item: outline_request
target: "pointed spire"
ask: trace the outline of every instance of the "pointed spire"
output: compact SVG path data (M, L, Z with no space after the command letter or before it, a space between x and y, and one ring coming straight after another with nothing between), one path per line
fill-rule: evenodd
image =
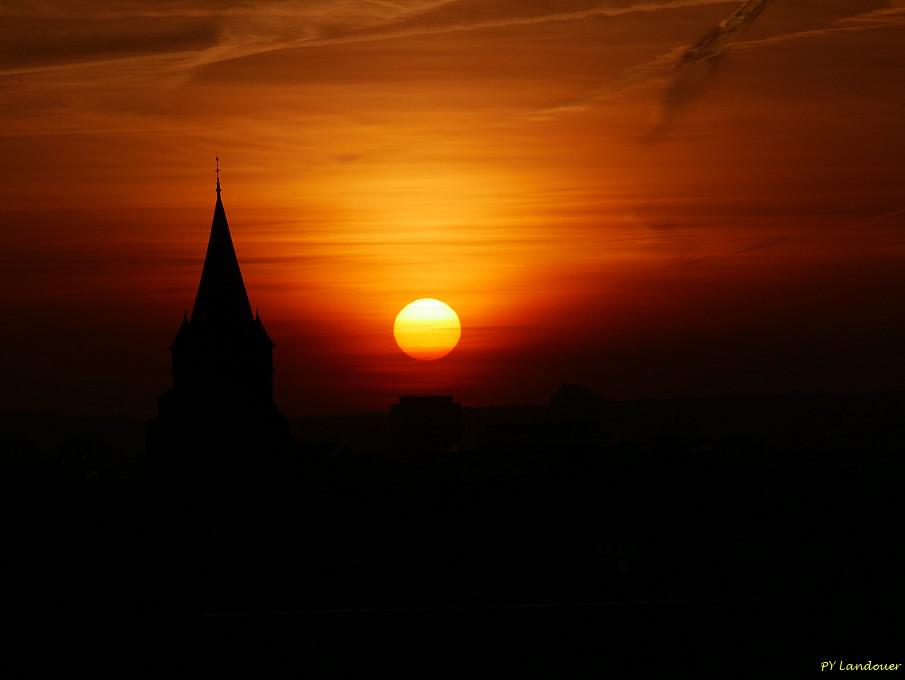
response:
M221 191L220 181L219 172L220 174L219 161L219 156L216 156L215 159L216 167L215 171L216 175L216 193L219 195Z
M200 282L192 313L192 324L213 325L228 325L253 320L250 304L235 251L221 198L219 178L219 165L217 161L217 195L209 240Z

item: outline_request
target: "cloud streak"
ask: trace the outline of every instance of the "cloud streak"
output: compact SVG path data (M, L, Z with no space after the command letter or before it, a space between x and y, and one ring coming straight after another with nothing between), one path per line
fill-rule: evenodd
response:
M679 70L691 64L706 60L714 60L722 54L743 29L755 21L771 2L771 0L747 0L716 28L711 31L684 52L677 65Z
M659 120L647 138L655 138L666 130L683 107L703 91L716 69L720 58L744 30L754 22L770 4L771 0L747 0L716 27L695 43L682 52L675 66L675 72L662 96Z
M808 30L792 31L753 40L739 40L742 30L753 22L772 0L760 0L757 6L748 1L715 29L690 46L674 48L650 60L626 69L619 75L584 95L549 108L532 113L529 118L536 120L546 120L556 115L585 110L596 103L622 97L632 92L658 86L662 87L660 119L647 138L653 138L664 132L682 107L702 92L721 57L733 51L767 48L795 41L824 38L891 28L905 27L905 8L895 7L874 10L838 19L828 26Z
M820 38L849 33L857 33L888 28L905 27L905 8L889 8L869 12L837 20L833 25L823 28L785 33L756 40L738 41L731 45L732 50L749 49L770 46L798 40Z
M819 38L848 33L855 33L897 26L905 25L905 9L887 9L877 10L838 20L833 25L823 28L785 33L756 40L746 41L737 40L741 31L754 22L772 0L748 0L717 28L683 52L676 65L676 72L664 93L661 104L661 119L651 136L662 132L686 104L702 92L717 67L718 61L728 50L766 48L797 40Z
M91 11L92 3L80 5L77 15L38 3L20 3L0 12L22 26L24 21L32 26L25 37L32 47L28 61L22 64L22 49L10 49L7 61L0 48L0 76L57 69L81 62L110 61L150 51L156 56L181 53L183 57L171 64L183 71L228 61L291 49L370 42L589 19L596 17L612 18L713 5L727 4L731 0L651 0L615 5L608 2L574 10L575 3L553 1L542 6L507 4L490 13L491 2L480 13L456 0L408 0L393 2L366 0L343 0L336 2L268 2L253 6L240 3L223 7L203 3L168 3L151 10L135 5L120 6L117 10ZM134 50L122 45L103 51L105 25L124 27L131 22L138 33L152 26L160 37L142 38ZM34 37L67 25L66 31L52 37L44 50ZM14 35L0 32L0 39L14 40ZM187 34L187 26L195 27L195 34ZM211 35L220 36L212 45Z
M150 9L142 3L120 2L114 10L102 3L86 1L66 4L35 2L11 2L0 7L0 18L6 19L0 27L0 75L53 71L78 65L101 66L142 55L157 59L174 55L170 67L185 70L216 61L276 50L300 44L315 43L331 36L396 24L413 16L436 9L452 0L399 0L392 2L369 0L271 0L255 4L240 2L217 3L201 0L162 2Z

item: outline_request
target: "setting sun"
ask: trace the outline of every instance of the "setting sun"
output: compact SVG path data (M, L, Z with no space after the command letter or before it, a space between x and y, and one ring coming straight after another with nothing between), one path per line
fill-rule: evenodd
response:
M444 357L458 344L461 334L461 325L458 315L450 306L439 300L431 298L422 298L409 303L397 315L394 325L394 335L397 343L404 352L413 358L421 360L435 360Z

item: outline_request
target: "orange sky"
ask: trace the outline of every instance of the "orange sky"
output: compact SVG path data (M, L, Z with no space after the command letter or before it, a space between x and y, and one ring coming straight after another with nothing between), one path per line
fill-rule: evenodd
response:
M169 379L167 345L194 296L213 208L213 156L222 157L223 197L247 286L276 343L277 400L288 414L383 407L404 392L451 392L468 404L543 400L563 381L585 382L609 397L763 391L900 388L905 377L902 267L905 256L905 3L882 0L775 0L714 64L677 76L677 56L741 4L714 0L402 0L390 3L361 0L241 3L174 0L160 3L16 0L0 6L0 307L5 313L0 408L149 415ZM442 361L418 364L400 353L391 336L394 316L409 300L437 297L454 306L464 324L460 347ZM679 86L681 102L665 96Z

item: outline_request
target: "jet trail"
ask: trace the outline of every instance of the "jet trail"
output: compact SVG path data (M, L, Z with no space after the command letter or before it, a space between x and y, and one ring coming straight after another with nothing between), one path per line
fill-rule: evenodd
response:
M772 0L747 0L715 28L695 43L683 51L675 64L673 76L662 97L660 121L647 137L652 140L668 129L675 116L684 105L700 93L706 85L716 67L720 57L732 44L743 29L753 23Z
M707 34L684 52L677 65L678 69L695 62L714 59L722 54L728 46L744 28L754 22L772 0L747 0L717 27Z

